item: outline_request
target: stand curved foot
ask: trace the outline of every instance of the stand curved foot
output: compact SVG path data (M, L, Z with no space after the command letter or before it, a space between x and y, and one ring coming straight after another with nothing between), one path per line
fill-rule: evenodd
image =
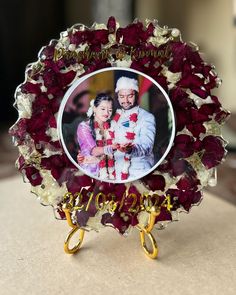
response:
M158 247L155 239L151 233L144 230L141 230L140 233L141 244L144 251L146 255L150 258L155 259L158 255ZM145 239L145 235L150 239L152 247L152 250L148 250L147 246L146 245Z
M82 244L84 236L85 231L84 230L79 228L80 227L74 227L69 233L66 238L64 244L64 251L69 254L73 254L79 251L80 248ZM72 248L69 247L69 244L72 237L79 229L79 240L77 244Z
M154 237L151 232L154 226L156 218L160 213L160 209L153 206L150 212L148 224L144 227L140 225L137 225L137 227L140 232L140 236L141 242L142 247L145 253L148 257L153 259L157 258L158 254L158 248L157 243ZM145 241L145 235L148 237L151 243L152 248L150 251L148 248Z

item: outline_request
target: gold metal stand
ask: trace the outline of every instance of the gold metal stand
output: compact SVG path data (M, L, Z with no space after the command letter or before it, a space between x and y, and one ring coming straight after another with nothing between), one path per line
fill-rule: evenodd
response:
M73 224L71 218L71 207L69 203L63 205L63 210L65 213L68 224L72 229L67 236L64 243L64 251L69 254L73 254L77 252L80 248L82 244L84 236L85 231L84 230L79 228L78 226ZM72 237L79 229L79 240L77 244L72 248L69 247L69 244Z
M150 258L155 259L158 255L158 247L156 241L151 232L154 226L156 217L160 214L160 209L158 208L152 207L150 212L148 224L144 227L140 225L135 226L140 232L141 245L146 255ZM83 241L85 230L84 230L80 228L76 225L72 223L71 216L71 206L68 202L63 205L63 210L65 213L68 224L72 229L67 236L64 243L64 251L69 254L73 254L79 251ZM77 244L72 248L69 247L69 244L72 237L79 229L79 240ZM145 236L146 236L150 239L152 247L151 251L147 248L145 240Z
M150 258L155 259L158 255L158 247L156 241L151 232L155 224L155 220L156 218L160 213L160 209L158 208L152 207L151 210L149 217L149 220L147 226L143 227L139 225L137 225L138 230L140 231L140 235L141 243L143 249L146 255ZM147 248L145 240L145 235L150 239L152 247L151 251Z

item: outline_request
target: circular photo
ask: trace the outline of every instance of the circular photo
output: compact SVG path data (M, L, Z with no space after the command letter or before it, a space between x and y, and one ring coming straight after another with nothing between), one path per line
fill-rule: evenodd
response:
M66 93L61 104L58 117L58 127L63 148L70 161L84 173L101 181L117 183L130 182L141 178L153 171L163 161L170 149L174 139L175 129L175 121L173 109L168 95L156 81L147 75L133 69L112 67L93 72L75 81Z

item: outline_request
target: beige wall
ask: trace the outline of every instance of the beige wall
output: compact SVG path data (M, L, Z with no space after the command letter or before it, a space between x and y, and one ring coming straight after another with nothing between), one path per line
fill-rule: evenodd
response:
M200 51L205 52L205 60L209 63L213 63L216 67L217 72L224 82L219 89L214 92L220 97L221 101L225 107L233 112L236 112L236 93L235 89L236 79L236 60L235 56L236 50L236 27L233 27L233 0L177 0L149 0L145 1L141 0L136 0L136 16L143 20L146 18L157 18L161 25L167 25L170 27L176 27L181 30L184 41L192 41L196 43L200 46Z

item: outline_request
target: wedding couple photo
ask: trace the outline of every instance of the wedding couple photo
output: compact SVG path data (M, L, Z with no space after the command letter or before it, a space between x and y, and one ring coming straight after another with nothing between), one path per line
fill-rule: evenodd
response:
M66 153L75 166L88 175L102 181L122 183L139 179L151 172L161 163L167 154L173 141L174 133L174 116L172 107L167 94L153 79L135 70L111 68L98 71L74 83L64 97L64 107L62 111L61 134L63 146Z

